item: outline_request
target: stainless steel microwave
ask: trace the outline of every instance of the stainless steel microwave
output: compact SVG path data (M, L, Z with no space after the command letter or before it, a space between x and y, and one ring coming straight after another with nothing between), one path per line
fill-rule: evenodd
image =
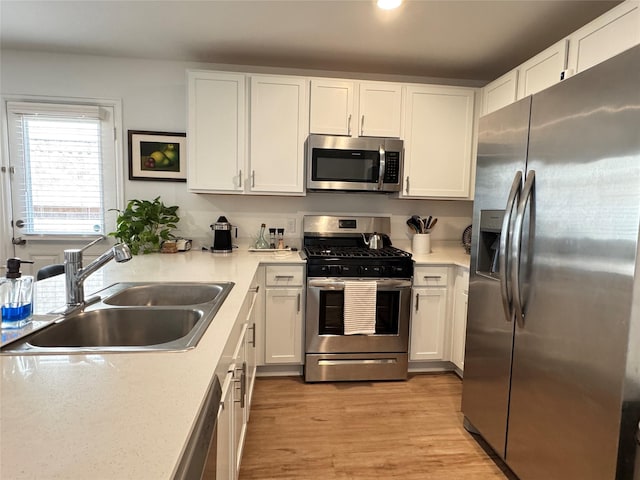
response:
M307 145L307 190L331 190L369 192L381 192L388 193L400 191L403 165L403 141L398 139L369 137L357 137L359 138L322 135L309 135Z

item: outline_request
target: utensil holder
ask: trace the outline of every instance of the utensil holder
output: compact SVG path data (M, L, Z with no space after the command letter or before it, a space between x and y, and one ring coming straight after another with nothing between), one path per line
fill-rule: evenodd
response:
M427 234L414 234L412 241L412 254L431 254L431 239L430 234L426 233Z

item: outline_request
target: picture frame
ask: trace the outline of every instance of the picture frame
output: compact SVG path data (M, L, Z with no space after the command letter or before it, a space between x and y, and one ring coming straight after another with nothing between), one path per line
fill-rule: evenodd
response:
M186 182L186 133L128 130L129 180L162 181Z

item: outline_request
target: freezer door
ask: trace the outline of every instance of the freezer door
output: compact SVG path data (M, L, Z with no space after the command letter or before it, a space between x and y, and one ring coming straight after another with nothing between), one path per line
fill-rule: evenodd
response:
M503 109L481 118L480 124L473 222L468 316L463 387L462 410L466 418L500 456L504 456L509 394L513 324L509 315L504 312L502 288L507 279L504 274L505 267L500 260L507 258L500 246L507 237L501 233L506 215L507 222L512 209L506 207L513 186L518 192L525 167L530 109L530 97ZM517 200L517 194L512 200Z
M524 243L520 263L520 285L524 316L518 320L515 335L506 461L521 480L579 480L631 479L631 469L617 464L621 424L626 361L640 216L640 46L534 96L532 101L527 178L535 171L532 194L526 208L521 204Z

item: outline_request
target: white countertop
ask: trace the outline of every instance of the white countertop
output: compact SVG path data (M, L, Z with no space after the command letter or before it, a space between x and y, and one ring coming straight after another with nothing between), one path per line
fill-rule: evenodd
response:
M0 387L0 478L13 479L37 478L58 479L171 479L218 362L259 263L304 263L296 251L287 256L271 253L252 253L241 251L220 255L196 251L186 253L141 255L124 264L111 263L95 274L87 286L87 294L117 282L130 281L233 281L235 285L195 349L184 352L117 353L70 355L1 355L2 380ZM44 313L64 303L64 289L59 277L39 282L35 308L37 313ZM468 257L462 248L434 243L432 254L415 257L417 264L453 264L468 268ZM398 244L398 248L410 250L410 245Z

